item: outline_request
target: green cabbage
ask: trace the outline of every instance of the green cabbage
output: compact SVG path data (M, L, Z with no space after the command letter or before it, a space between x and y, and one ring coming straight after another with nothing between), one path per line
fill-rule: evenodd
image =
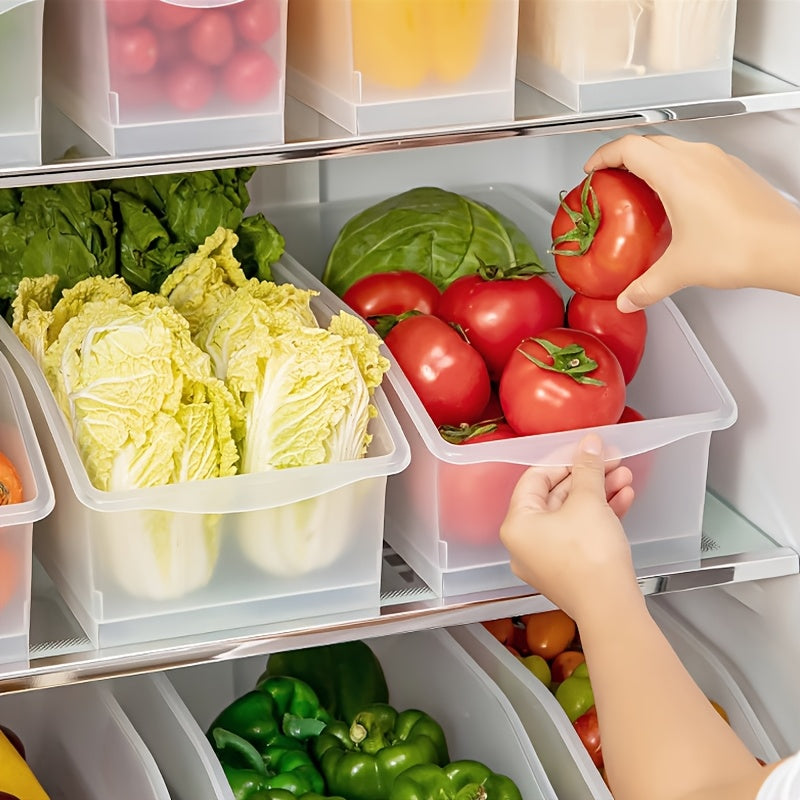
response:
M441 289L462 275L474 273L481 263L504 266L526 263L540 263L536 251L516 225L491 207L464 196L435 187L419 187L389 198L361 212L347 222L341 230L329 254L322 281L340 296L357 280L369 274L393 270L409 270L423 274Z

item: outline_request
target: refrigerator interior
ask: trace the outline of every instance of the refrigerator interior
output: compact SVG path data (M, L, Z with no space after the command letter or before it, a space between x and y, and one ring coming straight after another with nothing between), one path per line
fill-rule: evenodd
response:
M793 368L800 346L800 298L758 289L723 291L690 287L674 298L736 399L740 415L733 427L712 434L707 486L782 545L800 550L800 493L796 488L800 427L795 419L800 376ZM582 177L582 163L597 145L626 132L586 131L554 136L516 137L491 141L262 168L251 184L254 205L271 209L280 228L284 218L288 250L302 262L323 263L326 256L315 237L291 227L291 206L298 203L391 195L419 185L453 186L514 184L545 207L555 210L559 191L576 185ZM800 662L800 577L790 577L670 594L655 599L679 613L725 654L755 707L775 729L769 732L783 756L800 749L800 689L795 665ZM688 139L715 143L744 160L789 197L800 199L800 163L796 146L800 109L690 122L677 121L629 131L636 133L666 133ZM765 242L764 258L780 243Z

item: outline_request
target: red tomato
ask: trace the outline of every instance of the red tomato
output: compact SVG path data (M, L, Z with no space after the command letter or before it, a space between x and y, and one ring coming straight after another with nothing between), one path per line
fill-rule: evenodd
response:
M156 0L150 8L149 19L155 27L161 30L175 30L186 26L201 14L201 9L192 7L175 5L165 0Z
M569 646L574 638L576 630L576 624L565 612L559 609L535 613L526 617L526 639L528 648L530 652L549 660L555 657Z
M191 25L188 31L189 48L192 54L199 62L213 66L220 66L228 61L234 53L235 45L235 35L232 21L226 11L214 9L204 9L201 14Z
M476 422L489 399L490 383L487 369L480 355L449 324L431 315L415 314L398 321L385 338L385 342L414 389L436 426Z
M443 461L438 464L437 487L440 535L445 538L475 545L486 545L499 542L499 530L507 511L511 495L516 484L526 467L520 464L492 461L485 461L468 464L456 464ZM479 422L470 427L478 432L462 440L460 444L466 445L512 438L517 436L510 426L502 422L483 425Z
M618 422L619 424L630 422L641 421L645 419L643 415L632 407L626 405L623 410Z
M105 5L106 19L109 24L119 26L128 26L133 25L141 21L145 16L147 12L150 0L106 0Z
M574 650L564 650L552 659L550 665L552 683L557 684L563 682L566 678L570 677L577 666L585 661L585 657L582 652Z
M567 325L572 328L583 330L596 335L614 354L620 363L626 384L630 383L636 373L644 353L647 333L647 319L645 310L622 314L616 307L616 301L591 298L576 293L569 301L567 307Z
M461 327L468 341L484 357L492 380L498 380L507 361L516 346L524 339L549 328L564 325L564 303L557 290L544 278L538 275L501 278L486 278L476 274L459 277L443 291L437 315L449 322Z
M249 48L235 53L224 68L223 83L227 94L233 101L243 104L250 104L255 103L268 96L277 84L279 77L279 71L275 64L268 54L258 48Z
M503 412L496 392L493 390L490 395L489 401L480 416L480 420L500 420L503 416Z
M118 29L110 29L108 39L110 65L113 74L122 76L143 75L151 71L155 66L158 60L158 44L156 36L149 28L142 26L134 26Z
M574 721L573 725L580 739L596 767L601 768L603 765L603 759L600 735L600 731L598 723L596 707L593 706Z
M178 65L169 71L166 78L166 90L168 98L174 107L184 112L192 112L201 109L209 102L215 91L215 80L213 72L207 66L191 61L187 61Z
M426 314L435 314L441 294L437 286L424 276L415 272L398 270L367 275L353 283L342 296L342 300L364 318L386 314L398 315L411 310L417 310Z
M537 339L527 339L513 352L502 374L499 386L499 396L506 420L519 435L547 433L617 423L625 404L625 382L620 365L613 353L595 336L584 331L560 328L543 331ZM545 341L555 351L552 356L540 341Z
M671 239L671 226L658 196L646 183L631 173L621 169L602 169L589 176L565 196L552 222L551 230L556 268L566 284L580 294L603 299L613 299L635 279L650 267L663 253Z
M277 0L246 0L233 8L232 14L236 31L242 39L254 44L262 44L270 39L278 30L280 26L281 16L280 6Z

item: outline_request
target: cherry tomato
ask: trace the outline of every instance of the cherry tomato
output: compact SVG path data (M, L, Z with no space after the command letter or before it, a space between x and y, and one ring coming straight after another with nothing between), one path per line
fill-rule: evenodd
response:
M527 339L512 353L500 379L499 397L507 423L520 435L548 433L617 423L625 404L625 382L620 365L613 353L595 336L584 331L561 328L553 328L543 332L535 339Z
M567 678L571 676L575 668L580 664L585 662L585 655L580 651L567 649L563 651L554 657L551 662L551 674L553 683L557 684L562 682Z
M149 108L163 101L165 95L163 78L157 70L144 75L125 76L113 79L112 89L118 94L121 112L134 109Z
M192 22L188 32L188 39L191 54L200 62L213 66L220 66L228 61L234 53L235 45L235 35L232 21L226 11L214 9L204 9L199 17Z
M630 383L636 373L645 350L647 331L646 311L642 310L631 313L621 313L616 306L616 301L591 298L576 293L569 301L567 307L567 325L572 328L583 330L595 335L612 351L619 361L626 384Z
M109 24L119 26L128 26L133 25L143 20L147 12L150 0L106 0L105 5L106 19Z
M258 48L248 48L234 54L224 68L223 81L226 93L233 101L243 104L250 104L258 102L269 95L279 81L279 71L275 64L268 54Z
M184 27L193 21L202 13L201 9L191 7L175 5L169 2L162 0L157 0L152 5L149 12L149 18L152 23L157 29L166 31L171 30L175 30Z
M158 44L156 36L151 29L143 26L133 26L119 29L110 29L108 38L109 56L112 73L123 76L138 75L143 75L151 71L155 66L158 60Z
M596 767L603 767L603 757L600 736L600 732L597 715L596 706L592 706L573 722L573 726L580 739Z
M400 320L385 337L385 342L436 426L470 424L476 421L489 400L490 386L488 372L482 358L450 325L432 315L414 314Z
M342 296L342 300L364 318L385 314L398 315L411 310L416 310L426 314L435 314L441 294L437 286L424 276L415 272L398 270L367 275L353 283Z
M513 623L510 617L493 620L485 621L481 624L500 642L504 644L510 643L512 639L513 627Z
M187 61L178 65L169 71L166 78L166 90L168 98L174 107L184 112L192 112L201 109L209 102L215 91L215 80L213 72L207 66L191 61Z
M474 545L486 545L499 542L499 530L507 511L512 492L526 466L518 464L494 461L484 461L467 464L458 464L441 461L438 466L437 487L440 537L451 541L455 540ZM458 442L464 446L516 437L512 427L502 422L483 424L479 422L465 430L475 432ZM446 429L443 435L448 438Z
M449 322L461 327L468 341L484 357L492 380L498 380L507 361L516 346L524 339L549 328L564 325L564 304L560 295L551 283L539 275L512 277L484 277L479 274L460 276L443 291L437 315Z
M574 639L576 628L575 622L563 611L559 609L531 614L526 620L526 639L528 647L531 653L539 655L548 660L553 658L566 649Z
M613 299L636 278L649 268L663 253L671 240L671 226L658 196L644 181L627 171L620 169L604 169L593 173L564 197L552 223L551 230L556 268L566 284L580 294L603 299Z
M186 31L182 29L164 30L157 31L157 37L159 53L159 67L168 67L173 65L180 61L186 60L188 56L188 44Z
M247 0L234 7L232 14L236 31L241 38L248 42L255 44L262 44L274 36L280 27L280 6L277 0Z

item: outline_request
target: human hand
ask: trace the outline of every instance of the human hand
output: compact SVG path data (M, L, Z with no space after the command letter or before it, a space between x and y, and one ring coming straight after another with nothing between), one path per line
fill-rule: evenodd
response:
M620 520L633 502L632 476L629 469L614 462L605 465L601 456L603 442L595 435L588 435L581 443L572 468L531 467L522 475L512 495L508 512L500 530L500 537L511 556L511 568L514 574L534 587L580 624L585 608L599 602L609 590L632 588L640 595L632 563L629 545Z
M627 312L646 307L682 288L693 285L721 288L759 287L800 294L800 210L742 161L711 144L689 142L663 135L626 135L597 149L584 166L586 172L609 167L624 167L647 182L659 195L672 226L672 242L662 257L618 296L619 310Z

